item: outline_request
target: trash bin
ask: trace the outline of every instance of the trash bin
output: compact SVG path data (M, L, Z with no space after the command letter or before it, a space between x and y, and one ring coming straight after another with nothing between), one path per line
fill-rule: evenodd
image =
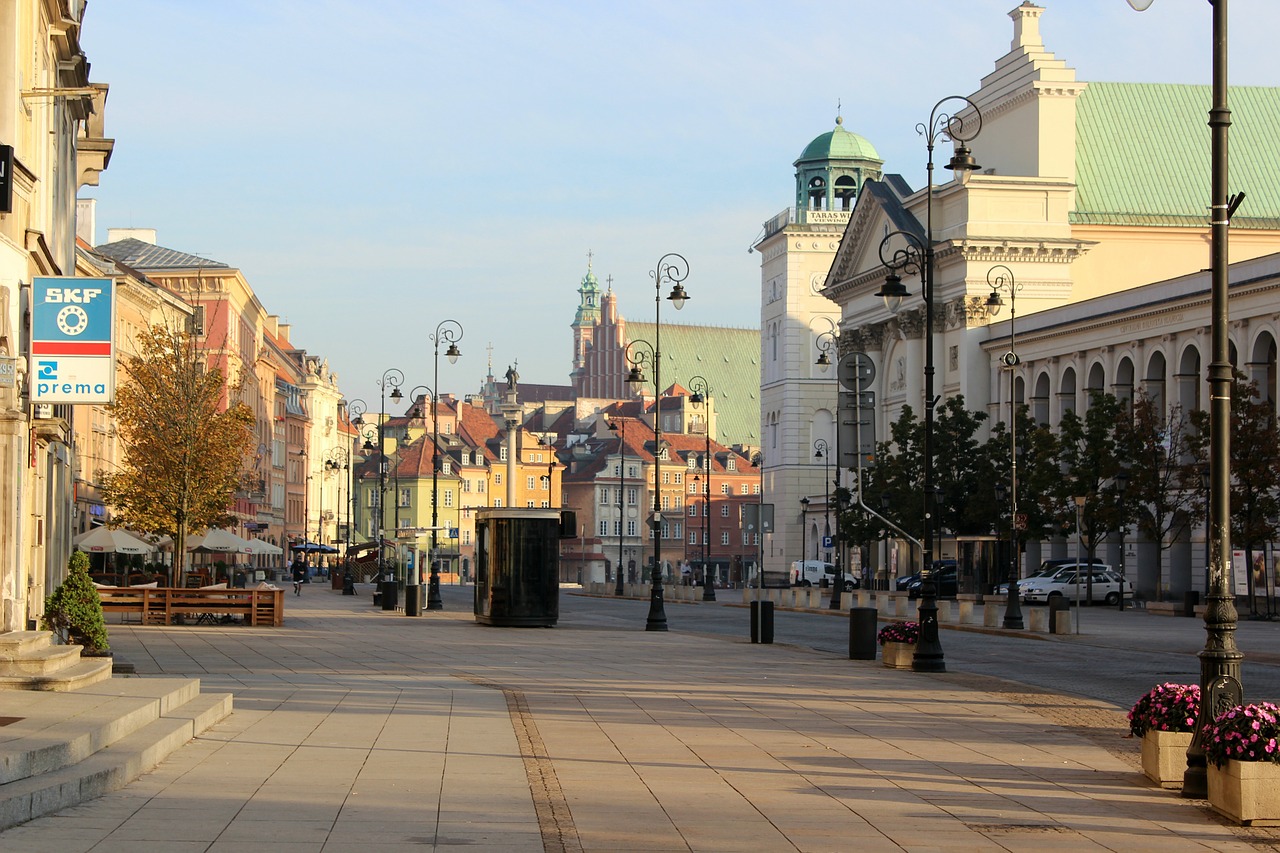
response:
M1070 606L1070 602L1063 596L1059 595L1055 595L1049 598L1048 605L1048 613L1049 629L1050 633L1058 633L1057 628L1057 614L1061 612L1069 612Z
M406 585L405 590L405 597L404 612L406 616L420 616L422 612L423 592L423 586L419 584L415 585Z
M750 604L750 615L751 619L750 634L751 644L772 644L774 640L774 603L766 600L752 600Z
M877 612L875 608L863 607L852 607L849 612L849 660L876 660L877 630Z
M354 578L349 570L344 572L343 577L342 595L356 595L356 591L354 585Z
M393 580L381 582L381 604L382 610L387 611L395 610L397 606L398 591L397 582Z
M1182 615L1188 617L1195 617L1195 608L1199 603L1199 595L1198 591L1191 590L1184 593L1184 603Z

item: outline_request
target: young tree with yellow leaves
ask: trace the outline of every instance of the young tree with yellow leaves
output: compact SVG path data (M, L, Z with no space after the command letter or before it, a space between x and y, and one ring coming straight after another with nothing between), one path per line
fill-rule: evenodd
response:
M253 440L254 415L244 403L235 402L236 386L228 383L221 370L208 366L190 333L155 325L138 336L139 354L123 361L125 380L117 390L113 410L124 451L123 469L104 477L103 497L116 511L116 520L125 526L173 537L175 558L169 583L175 587L185 567L185 545L188 532L232 523L230 512L235 492L243 487L243 464Z

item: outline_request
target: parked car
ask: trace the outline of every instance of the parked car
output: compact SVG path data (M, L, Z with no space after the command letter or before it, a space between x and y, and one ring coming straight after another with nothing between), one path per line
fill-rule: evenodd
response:
M958 566L956 560L939 560L934 562L934 580L936 584L936 596L942 598L955 598L958 592ZM914 581L906 586L909 598L914 599L920 596L923 583L923 578L917 575Z
M791 566L790 580L791 586L810 587L816 585L826 588L830 587L836 576L836 569L832 564L816 560L794 561ZM843 572L844 580L843 590L847 592L859 588L860 584L859 579L850 573Z
M918 583L921 577L920 573L918 572L913 574L896 578L895 587L898 591L906 591L914 583Z
M1031 581L1054 576L1065 568L1069 572L1073 573L1078 562L1074 559L1051 559L1043 561L1035 572L1018 581L1018 587L1020 595L1025 590ZM995 595L1007 595L1009 585L1005 582L998 584L995 588ZM1111 567L1095 557L1091 564L1109 569Z
M1122 596L1133 597L1132 585L1126 582L1108 566L1094 564L1086 575L1084 565L1071 564L1062 567L1052 575L1037 579L1023 588L1023 599L1028 603L1045 603L1058 596L1073 602L1085 600L1092 591L1090 600L1114 606L1120 602Z

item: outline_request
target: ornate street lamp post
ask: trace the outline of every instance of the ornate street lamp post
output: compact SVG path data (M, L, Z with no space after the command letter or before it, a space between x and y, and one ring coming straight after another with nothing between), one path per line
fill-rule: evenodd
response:
M431 565L428 583L427 610L442 610L443 606L440 590L438 562L438 475L441 465L439 446L438 407L438 393L432 393L433 448L432 453L432 502ZM438 324L434 333L429 336L434 348L434 363L433 384L437 392L439 387L438 371L439 367L440 341L447 342L446 356L450 364L455 364L461 353L456 343L463 338L463 328L457 320L445 319Z
M999 291L1006 290L1010 295L1010 349L1001 359L1009 374L1010 494L1010 529L1011 551L1006 608L1003 625L1006 629L1023 630L1024 622L1020 608L1019 571L1020 563L1018 530L1017 417L1015 370L1020 362L1016 349L1016 294L1023 286L1017 283L1010 269L1004 265L996 265L987 272L987 279L992 290L985 304L993 315L998 313L1003 302Z
M619 433L619 485L618 502L619 506L618 535L619 540L618 563L615 575L615 586L614 593L616 597L620 597L624 594L623 579L623 538L625 531L624 504L625 480L625 419L619 418L608 423L608 428Z
M1209 368L1210 400L1210 582L1204 619L1207 633L1205 648L1199 653L1202 700L1185 771L1182 795L1189 798L1207 797L1207 766L1203 746L1204 729L1217 709L1242 703L1241 663L1243 656L1235 642L1238 617L1234 602L1231 581L1230 502L1230 411L1232 392L1232 367L1229 356L1228 255L1229 220L1245 196L1242 192L1229 197L1229 128L1231 123L1227 82L1228 60L1228 0L1212 0L1212 101L1208 124L1211 129L1211 362ZM1153 0L1128 0L1137 11L1145 10Z
M831 451L829 444L825 439L819 438L814 441L814 458L823 459L824 469L824 483L825 505L824 530L826 536L834 536L831 521L832 489L832 480L829 474ZM830 605L829 609L840 610L840 592L843 585L843 573L839 564L839 556L837 552L836 558L837 570L832 579L832 589ZM837 514L837 525L839 523Z
M799 499L802 508L801 513L802 539L802 550L801 555L802 571L804 562L808 560L807 553L807 513L810 502L809 498L806 496Z
M650 523L654 538L654 565L651 577L650 607L646 625L648 631L668 631L663 601L661 548L662 531L661 490L662 429L661 408L662 392L660 374L661 359L660 340L660 311L664 283L671 283L671 293L666 297L678 311L689 298L681 285L688 275L688 263L684 257L676 253L668 253L660 258L655 270L650 273L655 282L655 341L650 353L652 358L655 390L654 446L654 482L652 516ZM633 355L632 346L643 341L636 341L628 345L627 357L632 366L627 378L628 383L644 383L644 377L641 368L646 354L641 347Z
M714 460L711 450L710 404L709 399L713 393L713 389L702 375L696 375L690 381L689 389L693 392L689 402L697 409L707 402L707 416L704 422L705 449L702 461L705 471L705 488L703 504L703 552L702 556L703 570L703 601L716 601L712 571L708 558L710 546L709 527L713 464Z
M937 615L937 585L933 568L936 496L934 492L933 450L935 397L934 392L934 307L935 257L932 215L934 188L934 145L941 136L959 143L947 167L958 174L979 168L965 143L976 137L981 129L981 111L966 97L954 95L942 99L933 106L928 123L917 125L917 130L927 142L926 233L922 236L910 232L896 231L885 236L880 245L880 258L891 271L879 293L891 312L896 312L907 292L898 275L899 269L920 274L922 279L925 327L923 481L924 493L924 525L922 578L919 610L920 636L913 659L914 671L945 672L945 660L940 642ZM948 101L959 101L972 111L974 127L970 130L963 117L938 111ZM887 260L884 252L896 238L901 238L907 245L894 251Z
M391 386L390 398L395 402L403 398L400 388L404 381L404 374L396 368L389 368L377 382L380 389L380 417L378 425L378 501L377 534L378 538L377 559L379 578L382 585L382 601L383 609L392 609L396 590L394 578L389 577L384 557L385 529L385 493L387 466L385 451L385 434L387 386Z

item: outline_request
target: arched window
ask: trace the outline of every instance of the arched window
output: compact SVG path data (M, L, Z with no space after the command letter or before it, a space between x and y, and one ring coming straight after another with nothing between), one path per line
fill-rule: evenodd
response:
M1134 385L1134 362L1127 356L1121 358L1117 367L1116 378L1113 388L1113 394L1130 409L1132 408Z
M824 178L820 176L816 176L810 179L808 186L809 210L824 210L826 207L826 182Z
M1256 386L1257 399L1265 401L1274 400L1277 392L1277 346L1275 338L1269 332L1263 331L1255 341L1246 373L1249 378Z
M1164 391L1165 387L1166 361L1162 352L1154 352L1149 360L1143 383L1143 390L1147 397L1151 399L1158 410L1163 410L1165 403Z
M1201 396L1200 391L1202 379L1200 374L1201 360L1199 351L1193 343L1183 351L1175 377L1178 391L1178 403L1186 414L1201 407Z
M1069 411L1077 411L1077 381L1076 372L1073 367L1068 366L1063 370L1058 398L1058 415L1059 419Z

